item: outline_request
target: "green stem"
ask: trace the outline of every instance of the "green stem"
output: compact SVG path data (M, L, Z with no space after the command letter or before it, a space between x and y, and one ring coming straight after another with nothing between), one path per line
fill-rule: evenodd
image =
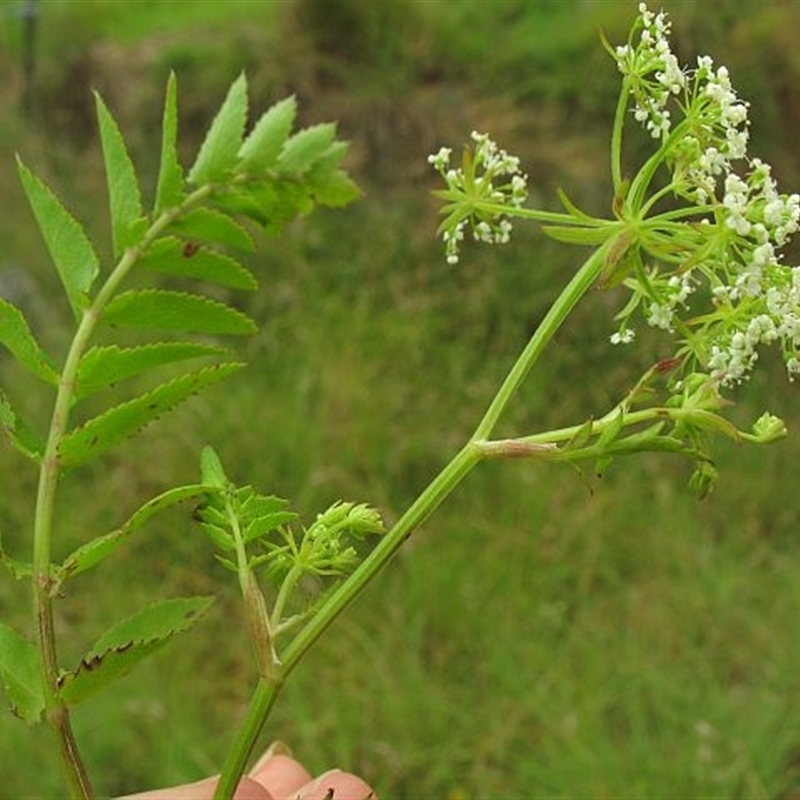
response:
M221 775L213 796L215 800L228 800L232 798L246 767L247 761L263 725L269 714L282 686L282 679L278 678L268 679L261 677L249 702L246 716L237 733L233 746L229 749Z
M630 90L630 78L626 76L623 80L617 104L612 131L611 152L611 169L615 196L620 195L623 183L621 162L622 158L622 134L624 126L625 114L628 106Z
M177 217L209 195L214 187L204 186L192 193L180 206L165 212L153 223L140 244L127 250L96 295L91 305L84 312L70 346L59 381L44 452L41 460L37 490L33 537L32 572L33 602L41 664L46 718L57 736L66 778L72 798L86 800L93 796L91 784L72 732L68 707L59 697L58 679L60 674L53 617L53 581L51 573L51 555L55 499L60 470L58 447L67 429L79 365L103 310L142 253Z
M237 733L224 764L221 778L214 796L215 800L229 800L243 772L245 765L282 683L321 635L382 569L416 528L420 526L451 493L485 455L478 440L487 438L514 393L520 385L545 347L573 307L595 282L604 264L607 245L594 251L557 298L502 385L473 437L440 472L347 580L336 589L289 645L282 657L279 675L272 681L260 681L251 700L245 721Z
M553 304L507 376L473 435L473 439L478 440L488 439L491 433L512 397L521 385L548 343L576 304L596 281L604 265L608 246L603 246L595 250L573 277Z
M584 214L578 216L561 212L551 212L525 207L518 207L502 203L497 203L480 200L474 202L473 207L474 211L493 216L502 216L539 222L570 226L581 228L590 227L602 228L615 225L616 222Z

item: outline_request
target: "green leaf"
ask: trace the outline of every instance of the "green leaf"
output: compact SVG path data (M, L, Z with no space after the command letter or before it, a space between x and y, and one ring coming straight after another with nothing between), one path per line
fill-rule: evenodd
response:
M541 228L542 232L554 240L570 244L585 245L600 245L609 239L610 235L608 227L559 226L553 225L546 225Z
M205 208L198 208L183 215L170 224L168 231L178 234L187 239L200 241L246 251L254 251L254 242L248 231L227 214Z
M263 114L243 143L238 153L243 168L250 172L263 171L273 166L289 136L296 115L297 105L295 97L291 96L277 103Z
M177 147L177 91L175 74L171 72L168 80L166 92L162 123L162 142L160 167L156 193L155 212L160 213L170 207L178 206L183 201L183 170L178 160Z
M638 244L635 231L624 229L615 235L606 254L604 265L596 283L602 288L609 288L620 284L634 269L637 263L641 263Z
M577 219L580 219L589 222L593 221L593 218L584 212L573 203L567 195L565 191L559 187L557 187L556 192L559 199L567 212Z
M99 271L99 261L90 241L81 226L46 185L27 168L18 157L18 170L23 187L33 211L49 252L58 272L76 317L88 306L90 289Z
M128 153L124 139L114 119L108 110L99 94L95 93L96 106L106 173L111 218L112 238L114 257L119 258L126 248L136 242L134 223L142 218L142 207L140 191L134 168Z
M62 676L60 680L60 695L66 703L75 704L84 700L128 673L141 661L168 643L176 634L187 630L199 621L213 602L213 598L203 597L192 597L166 600L148 607L115 625L95 643L92 649L81 661L76 669Z
M18 416L4 392L0 389L0 424L8 435L13 446L20 452L35 461L39 462L43 455L45 446L42 438Z
M201 476L204 483L209 486L219 489L227 489L230 483L225 473L220 460L216 452L209 446L204 446L201 452Z
M325 153L334 141L336 130L335 123L322 123L299 131L287 141L279 157L277 167L279 171L283 173L302 174L311 169L319 158Z
M205 497L209 487L201 484L191 484L170 489L145 503L127 520L123 526L107 534L95 538L73 551L57 569L57 579L61 582L82 573L99 563L107 557L132 534L139 529L154 516L168 508L191 499Z
M619 409L610 424L603 429L597 439L596 445L600 450L617 439L623 428L624 424L624 413L622 409Z
M4 299L0 297L0 344L4 345L16 358L19 362L38 377L51 384L57 385L59 377L58 372L51 359L37 343L22 313L13 305Z
M335 208L342 207L356 200L361 194L359 187L346 173L340 170L335 170L313 184L311 188L313 196L317 203L323 206Z
M156 367L182 360L219 355L225 351L221 348L201 344L178 342L162 342L153 344L128 348L121 348L116 345L92 348L84 354L79 365L76 382L75 397L81 399L97 391Z
M581 425L570 439L564 444L564 450L578 450L584 447L591 437L594 425L594 421L590 418Z
M214 384L240 369L243 365L239 363L222 363L180 376L134 399L113 407L104 413L91 419L67 433L60 443L58 450L63 465L68 467L87 462L105 452L118 443L132 436L163 413L173 408L200 390Z
M167 237L157 240L150 246L136 265L166 274L197 279L244 290L254 290L259 286L252 273L238 262L229 256L193 243L186 243L174 237Z
M104 310L103 318L106 323L152 329L173 329L206 333L240 335L253 334L257 329L255 323L243 313L229 306L202 296L172 291L152 289L124 292L112 300Z
M298 515L294 512L286 511L277 511L272 513L257 517L251 520L246 526L243 532L243 539L244 543L249 543L255 539L260 538L286 524L296 519Z
M735 441L740 442L742 438L740 433L734 424L725 418L714 413L703 409L685 409L684 413L680 414L679 419L697 427L703 429L717 432L725 435Z
M203 530L211 539L216 546L222 550L233 552L236 550L236 543L232 535L224 528L210 523L202 522L201 526ZM235 565L232 571L237 572ZM223 561L226 564L232 563Z
M188 175L188 181L196 186L225 179L238 162L238 153L241 146L247 115L247 85L245 75L241 74L232 85L202 144L197 158Z
M11 702L13 712L28 723L34 723L40 721L45 705L42 688L42 683L38 651L32 643L8 626L0 623L0 680Z
M279 234L287 224L299 215L310 212L314 205L309 188L304 184L294 180L271 180L242 187L237 186L215 196L213 201L218 208L238 216L246 216L265 228L267 232L273 235Z
M718 471L712 462L705 461L699 461L689 481L689 488L698 500L703 500L714 488L717 482L719 475Z
M334 140L321 154L314 159L312 170L313 174L320 174L329 173L338 168L345 156L349 148L349 143L341 140Z

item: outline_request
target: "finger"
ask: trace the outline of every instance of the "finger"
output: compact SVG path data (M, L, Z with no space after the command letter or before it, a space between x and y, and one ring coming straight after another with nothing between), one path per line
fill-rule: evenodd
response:
M213 793L218 779L214 776L195 783L145 792L133 795L127 795L117 800L208 800L213 797Z
M311 775L301 764L287 755L268 753L255 765L248 775L267 789L274 797L279 798L287 797L297 792L311 781Z
M357 776L338 770L332 770L325 773L301 789L296 796L296 800L377 800L377 796L369 785Z
M119 800L212 800L215 788L218 782L218 775L198 782L164 789L155 790L119 798ZM275 800L274 795L259 782L248 777L244 777L240 782L234 795L235 800Z

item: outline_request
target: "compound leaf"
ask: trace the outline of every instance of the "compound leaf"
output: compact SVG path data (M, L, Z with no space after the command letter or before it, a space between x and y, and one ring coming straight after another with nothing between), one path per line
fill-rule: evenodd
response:
M283 147L287 140L296 116L297 105L295 97L291 96L279 102L266 111L258 121L240 148L239 153L243 169L253 172L266 170L274 165Z
M89 541L72 552L57 569L57 578L62 582L83 572L98 564L107 557L134 532L139 529L155 515L172 506L190 499L204 497L209 487L202 484L191 484L170 489L145 503L118 529Z
M134 435L161 414L172 409L200 390L217 382L239 370L244 365L234 362L226 362L182 375L150 391L131 400L113 407L102 414L73 429L64 436L58 449L63 466L74 466L90 460L105 452L118 443Z
M75 398L81 399L97 391L159 366L193 358L215 356L225 351L221 348L202 344L179 342L161 342L152 344L127 348L122 348L116 345L92 348L85 353L80 362L76 381Z
M8 435L12 444L18 451L37 462L41 460L45 446L41 437L18 416L4 392L0 389L0 424Z
M18 159L18 170L22 184L50 254L63 284L70 303L76 316L88 306L90 289L99 271L99 261L92 245L78 221L70 214L51 190Z
M51 359L37 343L21 311L5 299L0 298L0 344L4 345L16 358L19 362L37 376L49 383L54 385L58 383L58 373Z
M128 246L135 243L136 239L134 223L142 218L141 194L133 165L129 156L125 142L116 122L98 93L95 93L96 108L105 166L110 208L113 251L117 259Z
M141 661L168 643L176 634L187 630L199 621L213 602L213 598L205 597L168 599L150 606L119 622L103 635L81 661L76 669L62 676L60 680L60 695L65 702L73 704L83 701L115 680L125 676Z
M36 647L24 637L8 626L0 623L0 680L11 703L13 712L28 723L34 723L39 721L45 706L42 687L39 656Z
M177 148L177 92L176 79L174 73L170 73L167 85L162 123L162 137L161 158L156 193L155 210L158 214L165 209L179 205L183 198L183 171L178 159Z
M248 231L228 215L211 209L203 208L197 208L180 217L170 224L169 231L176 233L187 239L200 241L246 251L254 251L254 242Z
M167 274L198 279L238 289L255 290L258 284L252 273L238 262L232 258L215 250L203 247L193 243L185 243L174 237L165 237L154 242L139 261L138 266Z
M174 329L214 334L246 335L256 332L255 323L243 313L231 307L203 296L167 290L152 289L124 292L110 302L104 311L103 318L107 323L153 329Z
M219 180L226 177L238 161L238 152L241 146L247 115L247 83L243 72L232 85L202 144L196 160L188 175L188 181L197 186Z

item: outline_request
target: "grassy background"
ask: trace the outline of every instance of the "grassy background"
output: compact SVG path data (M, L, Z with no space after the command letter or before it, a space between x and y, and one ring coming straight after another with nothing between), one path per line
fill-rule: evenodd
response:
M19 4L0 2L0 280L57 354L67 315L14 174L14 150L54 184L100 243L107 243L104 185L89 90L99 88L121 122L147 189L155 177L161 94L168 69L177 71L186 162L229 83L242 68L248 70L255 113L291 91L298 95L304 124L334 118L352 145L349 165L366 191L357 207L304 220L256 257L264 291L245 301L264 328L243 350L252 367L231 383L206 394L104 460L64 481L60 495L59 554L109 528L164 486L194 480L201 444L213 443L236 478L288 497L308 516L340 497L371 501L394 520L468 435L517 352L575 265L576 253L521 228L507 249L473 249L456 269L442 264L426 154L479 128L522 157L540 204L551 205L558 185L591 211L607 213L606 134L618 79L596 33L623 41L637 4L592 2L294 0L174 3L163 0L41 0L32 112L23 116ZM718 491L700 505L686 492L687 466L662 456L617 463L601 482L587 481L569 468L535 469L520 463L483 466L460 488L299 668L281 698L263 741L281 737L315 770L336 763L364 774L385 798L548 797L796 797L800 791L800 641L795 626L800 602L796 436L764 450L721 446ZM76 584L58 607L64 662L78 657L111 620L154 597L213 592L219 599L207 624L75 714L79 737L106 795L198 777L217 766L254 681L234 589L182 509L158 521L126 550ZM676 45L685 61L704 51L727 65L752 108L754 144L786 186L798 186L799 57L793 43L800 7L782 2L672 2ZM596 294L580 308L514 406L506 427L516 432L574 423L612 402L661 351L655 336L628 353L606 346L615 299ZM63 792L48 733L0 717L1 797L57 797ZM5 443L0 450L0 524L8 548L21 558L27 547L35 474ZM742 420L769 409L798 429L797 389L786 384L780 366L765 358L765 370L735 399ZM25 589L0 576L0 611L5 621L27 625L29 602ZM2 359L0 376L36 418L46 419L47 401Z

